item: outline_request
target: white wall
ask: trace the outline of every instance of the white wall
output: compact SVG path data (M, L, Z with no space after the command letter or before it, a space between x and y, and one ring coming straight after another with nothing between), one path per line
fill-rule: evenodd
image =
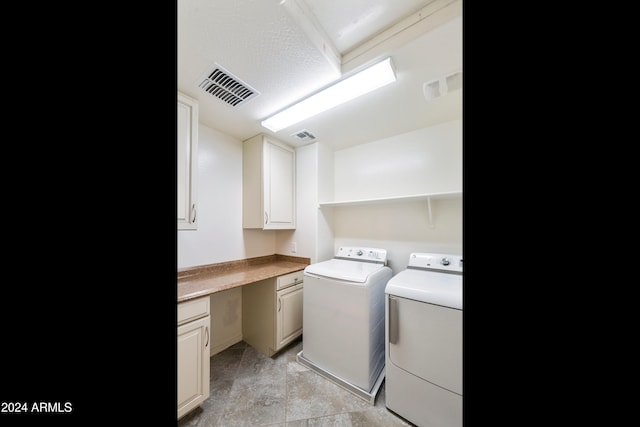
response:
M429 127L334 152L335 179L334 184L334 195L335 201L376 198L419 194L462 191L462 120L454 120L435 126Z
M462 197L449 199L432 200L432 228L428 222L427 200L374 205L365 205L345 207L333 207L334 220L335 250L340 246L360 246L387 249L388 264L395 274L405 269L408 263L410 252L426 252L462 254Z
M462 120L456 120L439 125L422 129L341 150L334 152L334 196L336 201L368 199L448 192L462 192ZM429 222L429 210L426 200L393 202L389 203L322 207L323 215L332 218L334 253L339 246L366 246L386 249L388 254L388 264L395 274L405 269L411 252L430 252L462 254L462 196L443 199L431 198L431 222Z
M339 245L361 245L360 241L374 241L387 250L394 247L399 255L389 253L395 264L402 265L406 250L401 248L416 247L411 251L425 251L462 253L462 214L461 200L432 200L434 228L415 230L415 240L404 240L406 230L398 229L397 221L410 225L427 217L425 201L405 205L318 208L318 201L359 199L462 190L462 120L453 121L334 152L326 146L316 142L296 149L297 230L246 230L242 228L242 141L199 123L198 230L178 230L178 269L279 253L310 258L313 263L332 257ZM386 217L392 224L380 229L377 218ZM396 209L405 209L408 216L403 219ZM297 244L297 253L290 249L293 242Z
M276 240L276 253L286 255L307 257L313 260L316 246L315 223L317 212L317 164L316 143L296 148L296 230L278 230ZM297 251L292 251L292 243L296 243Z
M316 222L317 225L316 230L317 241L315 262L323 261L331 258L335 255L333 227L334 219L332 209L318 209L316 212L317 217ZM324 144L319 144L317 152L318 172L318 200L333 200L334 184L334 171L333 150Z
M242 229L242 142L207 126L199 123L198 164L198 230L178 230L177 249L178 268L182 268L216 263L274 254L276 250L276 233L272 231L246 230Z

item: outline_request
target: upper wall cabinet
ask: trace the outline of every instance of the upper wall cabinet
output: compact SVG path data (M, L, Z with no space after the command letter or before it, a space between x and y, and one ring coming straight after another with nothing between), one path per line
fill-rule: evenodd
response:
M295 167L295 150L291 147L266 135L260 134L243 142L243 228L271 230L276 229L296 229Z
M178 229L193 230L197 229L197 187L198 165L198 101L178 92L177 125L177 163L177 213Z

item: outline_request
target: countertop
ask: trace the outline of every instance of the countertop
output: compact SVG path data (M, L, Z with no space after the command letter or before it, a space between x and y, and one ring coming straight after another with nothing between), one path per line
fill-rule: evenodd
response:
M304 269L310 262L309 258L287 256L278 254L214 264L178 269L177 296L178 303L266 279L275 277Z

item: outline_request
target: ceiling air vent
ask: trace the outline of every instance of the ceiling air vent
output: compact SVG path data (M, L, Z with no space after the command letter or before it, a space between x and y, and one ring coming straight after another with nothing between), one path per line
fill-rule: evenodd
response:
M240 106L259 95L259 92L229 72L218 64L214 63L210 69L198 82L198 86L205 91L234 107Z
M301 130L299 131L289 135L301 141L310 141L316 139L316 137L307 130Z

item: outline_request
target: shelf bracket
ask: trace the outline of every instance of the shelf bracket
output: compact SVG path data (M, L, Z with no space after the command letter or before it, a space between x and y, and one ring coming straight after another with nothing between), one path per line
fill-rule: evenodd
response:
M427 201L428 216L427 221L428 219L428 227L430 228L434 228L432 213L431 201L431 197L427 197L426 201Z

